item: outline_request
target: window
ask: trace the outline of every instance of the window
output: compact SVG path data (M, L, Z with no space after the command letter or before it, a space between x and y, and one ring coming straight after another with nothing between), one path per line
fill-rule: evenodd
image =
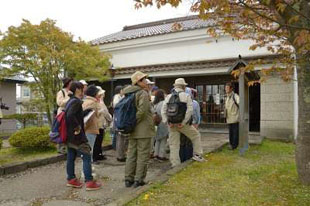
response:
M23 97L30 97L30 89L28 88L23 88Z

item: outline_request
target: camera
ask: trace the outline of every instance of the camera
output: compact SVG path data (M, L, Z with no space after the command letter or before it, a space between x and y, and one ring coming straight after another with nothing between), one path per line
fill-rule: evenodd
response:
M6 104L2 102L2 98L0 98L0 109L6 110L10 110L9 109L8 105L7 107Z

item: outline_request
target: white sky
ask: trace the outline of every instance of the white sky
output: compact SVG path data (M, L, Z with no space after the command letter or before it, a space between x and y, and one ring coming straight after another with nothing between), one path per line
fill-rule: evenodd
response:
M182 6L176 9L169 6L164 7L159 10L154 6L151 8L143 8L135 11L133 0L48 0L2 0L0 5L0 31L5 32L9 26L19 26L23 18L29 20L33 24L37 24L41 21L49 18L57 21L57 26L61 28L64 31L69 32L74 35L75 39L80 36L83 40L89 41L115 32L121 31L125 25L131 25L159 20L189 15L189 1Z

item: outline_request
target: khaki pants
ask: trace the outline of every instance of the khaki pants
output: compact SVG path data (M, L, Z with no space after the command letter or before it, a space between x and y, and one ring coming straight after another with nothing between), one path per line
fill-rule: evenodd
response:
M169 138L168 140L170 148L170 160L173 167L174 167L180 164L180 158L179 154L180 144L180 133L184 134L186 136L192 141L193 147L193 154L197 154L201 155L202 154L201 141L201 137L199 132L194 126L190 125L183 125L185 126L181 128L175 127L169 128Z
M128 146L128 136L122 135L122 134L118 132L117 134L116 147L117 157L118 159L122 159L126 158L126 154Z
M147 171L147 165L149 160L150 154L150 152L151 138L145 138L137 139L129 138L127 157L125 169L125 180L134 181L142 181L145 179Z

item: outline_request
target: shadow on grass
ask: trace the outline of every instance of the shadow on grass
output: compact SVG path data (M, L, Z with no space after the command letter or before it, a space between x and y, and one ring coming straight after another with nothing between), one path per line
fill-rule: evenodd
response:
M57 154L56 148L52 147L48 148L25 148L27 149L17 148L12 147L10 148L4 148L0 150L0 165L10 164L14 163L18 163L32 160L42 158L53 156Z

